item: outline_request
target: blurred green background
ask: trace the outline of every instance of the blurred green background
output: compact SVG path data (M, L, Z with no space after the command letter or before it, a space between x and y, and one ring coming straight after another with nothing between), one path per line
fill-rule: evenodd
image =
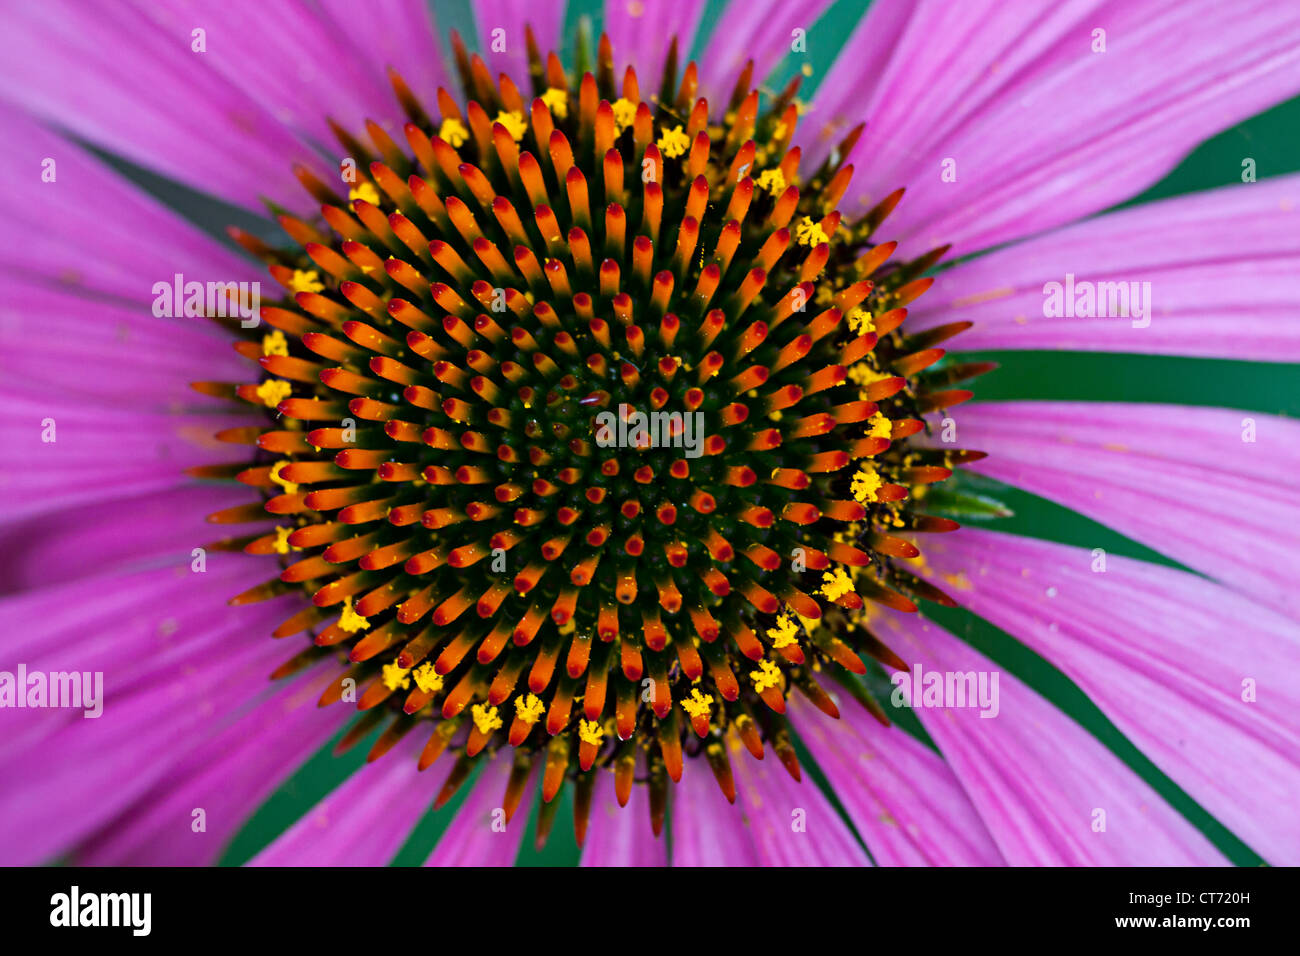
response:
M1290 416L1300 414L1300 398L1294 366L1165 357L1047 352L988 352L962 355L996 360L1002 367L977 381L977 399L1049 399L1160 402L1229 407ZM927 608L926 613L1071 714L1185 815L1235 862L1253 866L1262 862L1152 765L1077 689L1054 668L1006 634L963 611ZM1297 97L1204 142L1159 183L1126 205L1240 182L1242 158L1254 157L1259 179L1300 170L1300 101ZM332 754L333 741L290 778L239 831L221 860L228 865L244 863L361 766L374 735L340 758ZM1008 488L997 495L1015 514L996 523L998 530L1030 535L1168 564L1174 563L1101 525L1034 496ZM867 7L865 0L839 0L808 31L808 54L783 60L769 83L778 88L808 61L814 68L800 95L809 99ZM278 238L274 228L244 212L160 179L110 155L110 162L224 242L224 227L232 222L268 238ZM580 854L571 833L572 808L566 787L550 839L542 851L534 847L536 797L517 864L525 866L576 864ZM426 814L393 862L398 865L418 865L426 858L470 787L466 785L448 807ZM465 38L477 35L469 0L434 0L435 15L441 30L457 28ZM599 36L602 18L599 1L570 0L566 16L566 61L580 19L589 17L593 34ZM700 55L725 1L709 0L691 54ZM426 775L431 800L448 766L440 763ZM905 711L901 727L924 738L918 723Z

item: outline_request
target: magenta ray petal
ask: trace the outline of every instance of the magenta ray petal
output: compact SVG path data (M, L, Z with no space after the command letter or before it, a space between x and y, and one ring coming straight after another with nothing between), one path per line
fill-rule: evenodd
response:
M391 64L401 72L404 65L416 67L422 76L404 78L408 84L426 74L428 65L440 66L434 28L426 4L391 2L321 9L309 4L271 4L235 0L219 4L141 4L139 8L169 36L187 37L195 25L206 28L209 53L202 63L304 140L318 142L342 159L342 149L328 127L327 116L359 135L366 120L377 121L400 140L406 118L384 71ZM394 44L376 51L356 42L376 39L372 18L397 33ZM441 71L434 72L435 82L418 89L429 97L446 81ZM414 49L400 50L399 43L412 44ZM302 195L293 197L296 206L302 205ZM354 36L354 26L364 29Z
M997 866L1005 863L985 825L954 774L938 754L901 729L883 727L849 696L834 694L842 716L834 721L800 698L791 699L792 723L813 755L878 865Z
M201 23L168 29L150 20L139 5L117 4L95 5L52 0L44 4L11 6L6 18L6 55L0 62L0 98L24 104L31 112L109 150L209 194L261 211L260 196L270 196L300 209L309 206L289 167L294 161L314 162L314 154L307 144L297 139L261 102L232 84L215 61L234 52L212 43L206 53L191 52L192 33ZM241 45L246 37L226 41Z
M0 440L9 451L0 520L9 521L65 508L169 489L192 481L181 473L185 467L239 460L230 446L213 438L218 429L247 425L256 419L231 414L135 413L106 405L93 405L59 395L22 394L0 387L0 397L8 413L0 423ZM50 433L54 441L43 440Z
M1141 779L1089 733L1045 699L961 641L922 617L882 609L872 620L872 629L908 663L914 675L918 664L928 673L998 674L997 715L983 718L976 707L919 708L915 711L973 802L1006 861L1014 865L1220 865L1226 862L1220 853ZM904 693L906 699L913 702L919 695Z
M1284 362L1300 361L1300 323L1293 321L1300 296L1300 176L1293 175L1146 204L1046 234L963 263L944 273L933 291L917 303L907 323L913 332L961 319L977 323L959 340L962 350L1003 349L1075 350L1167 354ZM1072 288L1118 282L1141 292L1147 282L1151 296L1141 298L1146 317L1044 316L1047 283L1059 283L1063 297L1068 274Z
M25 664L30 672L68 671L103 672L105 700L120 700L191 671L195 661L232 653L246 642L230 643L232 634L267 633L294 611L291 595L242 610L238 617L232 616L227 599L270 577L264 564L241 555L212 555L206 573L192 572L188 555L133 574L104 574L12 595L0 602L0 608L9 619L25 622L5 642L0 668L13 674L18 664ZM5 733L0 736L0 760L21 759L25 753L38 762L42 738L61 727L99 725L107 717L84 722L79 711L61 708L3 710ZM280 648L281 659L290 655Z
M681 780L673 788L670 805L672 835L671 862L673 866L757 866L761 862L758 850L751 838L750 829L742 814L742 807L729 804L704 760L694 760L687 763Z
M305 815L248 863L252 866L388 866L431 803L430 781L417 772L416 759L424 740L411 733L379 759L365 765L314 806Z
M95 500L66 510L42 513L29 519L0 525L0 594L13 593L52 584L59 584L98 574L127 573L168 562L177 567L189 567L194 549L221 537L224 532L204 520L207 513L256 501L245 487L217 487L194 483L128 498ZM272 565L264 565L261 572L268 577L275 572Z
M774 753L769 752L763 760L756 760L733 740L731 760L738 796L737 803L742 808L749 838L755 848L760 866L868 866L872 863L853 833L815 783L805 772L802 781L794 781Z
M990 453L970 468L1071 508L1291 616L1300 619L1300 504L1295 495L1295 476L1300 468L1300 423L1259 413L1196 407L1115 403L1018 402L977 404L954 412L962 445Z
M1300 859L1300 818L1291 809L1300 787L1300 625L1222 587L1184 572L1116 556L1105 556L1101 572L1094 552L1021 537L968 529L928 547L926 557L939 585L951 591L964 605L1021 640L1068 674L1147 756L1204 807L1273 864L1295 865Z
M680 69L685 67L704 5L703 0L606 0L604 28L610 39L621 82L621 70L630 65L636 69L644 98L658 92L670 37L677 36Z
M342 707L320 708L315 704L324 686L336 677L329 668L319 669L269 694L229 728L194 749L132 808L92 837L76 856L80 865L207 865L215 863L229 839L275 788L331 737L350 713ZM205 830L195 832L194 810L203 809Z
M667 865L667 849L665 836L656 837L651 827L648 788L641 786L633 786L627 807L620 807L617 803L612 773L600 772L593 790L590 816L580 864L585 867L661 867Z
M113 696L114 672L105 670L103 715L93 720L78 717L45 736L24 752L0 761L0 778L23 781L22 786L0 790L0 863L40 863L67 849L123 812L157 784L175 764L208 736L222 729L233 715L265 690L267 674L286 654L274 641L240 641L248 632L229 618L225 635L204 658L200 669L192 657L138 689Z
M516 84L526 102L531 102L533 90L529 72L524 27L531 26L543 59L551 51L557 51L562 43L561 32L565 10L564 0L533 0L525 5L509 0L477 0L474 9L479 38L478 45L471 53L477 53L483 60L493 78L504 72Z
M66 139L37 124L13 107L0 103L0 126L10 147L0 152L0 174L8 184L6 214L0 224L0 272L60 288L69 296L121 298L127 307L145 307L140 323L154 320L147 310L154 300L153 283L174 281L176 272L190 280L234 282L258 280L260 270L203 234ZM5 311L17 310L25 285L6 275ZM54 159L55 182L43 182L38 174L45 159ZM87 297L83 305L83 319L89 326L95 305ZM177 348L183 348L193 335L187 331L177 338ZM192 326L196 319L155 320Z
M93 402L111 401L116 407L155 410L200 402L188 383L196 381L254 381L260 371L235 353L230 338L205 318L156 318L146 309L109 301L93 301L74 291L11 276L0 283L6 297L0 324L0 344L6 355L5 379L32 394L55 392ZM138 286L142 295L149 295L148 282L142 277ZM86 369L98 365L106 372L87 376Z
M813 25L829 5L829 0L756 0L756 2L735 2L728 4L710 34L706 49L698 62L700 89L713 109L724 109L740 74L748 60L754 60L754 81L757 86L768 77L783 57L792 51L793 31L797 28L810 32ZM807 38L811 52L813 39Z
M438 38L441 28L435 23L428 3L412 3L405 0L373 0L365 5L364 13L359 15L355 0L317 0L335 29L344 33L358 61L377 71L392 67L397 70L412 91L423 98L428 95L430 103L438 86L447 86L450 75L440 51ZM261 9L261 4L253 3L254 8Z
M823 134L828 123L845 129L864 119L868 124L856 155L869 158L855 176L843 208L874 202L901 185L910 189L881 238L902 240L909 254L953 242L956 254L972 252L1079 219L1131 197L1160 178L1200 141L1292 95L1300 88L1300 9L1261 1L1230 9L1212 0L1153 6L1129 3L1071 2L1027 16L1024 6L994 2L900 2L874 6L818 93L813 124L805 124L797 140L819 157L838 137ZM1105 52L1092 52L1096 29L1105 30ZM955 162L956 181L942 176L945 159ZM892 37L905 10L912 11L899 35Z
M510 753L494 756L474 779L463 785L471 789L424 865L429 866L513 866L528 822L536 775L531 773L519 805L508 824L504 822L503 800L512 767Z

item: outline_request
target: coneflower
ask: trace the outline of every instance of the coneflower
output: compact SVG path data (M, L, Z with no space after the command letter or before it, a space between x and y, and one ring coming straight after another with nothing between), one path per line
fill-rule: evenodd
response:
M1283 3L1073 4L1044 15L1004 3L651 0L526 4L494 0L183 4L44 2L5 6L0 82L3 172L0 469L0 862L510 865L526 832L563 858L571 800L583 865L1279 864L1299 860L1300 714L1300 426L1281 417L1275 388L1247 392L1206 366L1181 398L1203 406L1149 404L1115 372L1079 381L1045 349L1147 353L1143 375L1169 355L1286 363L1300 358L1300 178L1214 140L1197 166L1224 186L1155 203L1145 189L1184 190L1187 170L1165 178L1199 142L1300 92L1300 12ZM1010 519L1019 534L963 527L996 514L1015 488L1092 520L1070 546L1048 539L1067 525ZM261 325L194 316L177 289L249 289L261 279ZM1141 291L1141 321L1059 301L1103 286ZM76 672L104 691L83 713L39 698ZM981 350L1000 350L999 401L964 402L968 381L993 367ZM1057 373L1071 400L1027 401L1028 364ZM444 56L438 39L465 14L476 26ZM357 749L345 760L309 759L331 742ZM1267 146L1265 121L1240 129Z
M263 373L256 383L194 386L266 407L272 423L221 432L221 440L257 447L251 461L194 469L198 477L237 477L267 499L211 515L220 524L281 518L275 532L223 544L280 558L280 576L233 598L239 605L299 590L312 601L274 630L277 638L307 634L312 643L276 671L283 677L327 655L345 664L320 703L349 698L364 712L345 744L386 723L371 760L412 731L426 736L421 770L448 751L455 759L435 805L448 801L484 753L515 748L505 810L513 813L534 765L542 766L545 801L575 778L577 834L584 835L596 767L613 767L620 804L638 781L649 785L652 826L662 828L667 788L690 758L704 758L729 801L736 798L725 734L734 733L757 759L770 747L796 779L801 772L783 715L795 689L833 717L839 712L822 684L842 669L862 675L866 657L906 669L863 621L864 600L914 612L914 596L952 605L948 596L895 563L919 552L897 532L944 532L958 525L915 508L926 487L980 454L915 447L908 439L927 428L920 417L971 397L950 386L989 367L970 363L927 373L962 322L907 336L906 309L934 280L921 277L946 250L899 264L872 235L900 198L901 189L851 223L836 208L854 171L844 160L861 128L815 170L800 169L798 77L761 112L750 63L725 106L698 97L695 63L679 74L675 42L656 90L644 92L635 69L617 70L608 37L601 36L593 71L569 76L554 52L542 58L530 29L528 93L453 41L465 100L439 88L433 114L394 72L390 79L407 116L402 146L372 123L365 142L335 127L355 175L345 197L302 168L297 175L321 207L321 222L278 216L303 251L286 255L234 230L293 297L261 312L269 327L235 346ZM611 447L598 436L597 414L627 415L660 412L673 430L690 414L704 425L696 456L673 447Z

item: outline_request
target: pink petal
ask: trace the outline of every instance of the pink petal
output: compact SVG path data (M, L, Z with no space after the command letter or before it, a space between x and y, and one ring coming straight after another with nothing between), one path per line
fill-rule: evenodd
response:
M954 343L964 350L1007 349L1073 350L1184 355L1283 362L1300 360L1300 325L1293 320L1300 291L1300 178L1293 175L1165 200L1102 216L965 262L942 274L933 290L917 303L907 324L912 333L948 322L969 319L977 324ZM1046 283L1065 284L1067 273L1080 282L1150 283L1150 309L1146 318L1045 317Z
M656 837L651 827L648 788L639 785L633 786L627 807L620 807L616 799L612 774L601 772L593 790L590 817L580 865L587 867L661 867L667 865L667 844L664 835Z
M1294 494L1300 459L1300 424L1274 416L1225 409L1116 403L1017 402L976 404L953 412L962 445L990 453L971 469L1058 502L1288 614L1300 618L1300 503ZM1257 440L1242 441L1252 426Z
M564 0L533 0L524 6L509 0L477 0L474 8L479 37L477 47L467 41L471 54L476 53L483 59L492 78L503 72L510 77L519 89L526 103L531 101L533 93L527 58L524 26L531 26L544 63L548 53L557 52L564 41L560 34L564 19ZM504 50L493 50L494 44L499 47L503 42ZM493 36L499 30L504 32Z
M847 694L834 694L842 717L836 721L799 698L791 698L792 723L817 762L878 865L996 866L1005 864L993 840L956 777L938 754L900 728L884 728Z
M621 86L622 72L629 64L636 69L643 98L658 92L664 64L672 37L677 38L679 71L684 69L689 57L698 23L704 5L703 0L606 0L604 28L610 39Z
M214 864L229 840L266 798L337 731L350 712L342 708L320 708L315 704L324 686L336 677L336 668L319 668L312 679L297 679L270 695L222 733L196 747L145 796L92 839L77 855L78 865L209 865ZM194 810L204 809L204 831L194 832Z
M1141 779L1089 733L1045 699L961 641L917 615L882 610L872 617L871 628L915 670L919 662L927 672L986 673L998 675L997 714L984 718L976 707L918 708L916 713L961 783L1008 863L1015 865L1211 865L1225 863L1220 853ZM1094 827L1104 811L1104 832Z
M754 845L760 866L870 866L871 862L855 836L807 773L797 783L773 753L769 752L762 761L756 760L733 739L731 760L738 796L738 805L742 807L749 838Z
M93 405L56 394L23 394L0 386L0 397L8 412L0 424L0 440L9 452L6 468L0 475L0 520L7 521L76 506L170 489L192 481L181 473L185 467L238 460L238 450L213 438L217 430L253 423L256 419L231 414L141 413L126 411L107 405ZM55 441L43 440L51 426Z
M741 808L728 803L704 760L692 760L687 763L681 780L673 787L670 805L672 842L671 861L673 866L728 866L743 867L760 865L759 852L751 840L748 826L742 817Z
M90 299L111 296L122 300L120 307L143 307L131 329L155 320L160 327L177 329L180 348L194 337L197 320L157 320L150 313L154 282L171 282L176 272L196 281L257 281L261 271L202 233L65 138L50 131L11 106L0 103L0 126L10 147L0 152L0 174L8 184L6 214L0 221L0 265L5 276L4 324L13 325L12 312L26 312L31 300L30 285L46 284L82 301L82 320L92 325L98 316ZM54 159L55 182L42 182L43 160Z
M934 542L925 552L931 578L969 608L1021 640L1072 678L1131 741L1194 799L1273 864L1293 865L1300 860L1300 816L1290 811L1300 787L1300 625L1196 575L1108 554L1100 572L1093 551L1015 536L967 529ZM1244 702L1243 682L1250 680L1258 698Z
M315 154L307 143L297 139L261 102L223 76L222 57L235 56L248 37L210 36L206 53L192 52L192 30L204 27L209 13L195 14L191 23L165 28L150 20L143 4L90 5L53 0L42 4L14 6L6 13L6 55L0 62L0 97L20 104L29 111L100 146L197 189L262 212L261 197L268 195L303 209L311 206L290 170L293 162L315 163ZM329 103L316 103L320 113L328 112Z
M380 759L366 765L347 779L252 860L249 866L383 866L389 864L432 802L431 781L417 772L416 758L425 741L412 732Z
M864 119L868 125L856 151L859 168L844 205L849 211L870 205L900 186L910 191L881 233L881 239L901 239L910 254L953 242L955 254L968 253L1074 221L1137 194L1163 176L1200 141L1300 91L1300 10L1263 1L1230 8L1212 0L1197 0L1161 6L1081 0L1038 11L990 0L953 4L939 0L910 4L898 0L874 6L818 92L811 124L804 123L797 139L817 159L850 127ZM1091 52L1095 29L1106 30L1105 52ZM955 160L956 181L943 180L944 160Z
M804 29L809 53L815 52L813 25L829 5L829 0L754 0L754 2L735 2L728 4L710 33L706 49L698 62L700 91L709 101L711 109L724 110L738 78L749 60L754 60L754 83L759 85L770 75L782 58L791 53L794 29Z
M442 835L424 866L512 866L518 854L523 835L527 827L534 784L533 775L526 784L520 805L508 823L504 821L503 801L512 766L510 755L506 753L486 761L480 773L462 786L470 789L463 803Z

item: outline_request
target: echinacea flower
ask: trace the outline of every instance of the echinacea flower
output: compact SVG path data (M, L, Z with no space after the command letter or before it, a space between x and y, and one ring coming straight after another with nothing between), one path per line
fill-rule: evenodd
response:
M6 674L103 673L102 716L49 706L5 706L0 713L0 852L5 862L209 863L272 791L344 727L344 746L372 738L367 762L257 855L264 864L388 864L431 806L459 802L428 863L512 863L530 813L543 840L567 792L585 864L1214 864L1229 859L1183 812L1190 806L1268 863L1300 861L1300 733L1299 427L1276 416L1205 407L1062 401L966 402L991 364L949 350L1093 350L1289 362L1300 356L1297 179L1266 179L1114 212L1208 136L1300 91L1300 13L1285 4L872 3L811 98L764 81L817 40L826 2L732 3L709 30L700 3L610 0L598 41L580 28L570 56L563 3L476 3L477 37L439 56L440 6L320 3L48 4L6 10L0 110L5 130L4 502ZM958 604L1020 641L1159 769L1142 774L1048 697L933 620ZM1007 485L1059 503L1183 565L1178 568L1002 532L960 528L952 516L997 514ZM224 247L121 176L132 166L251 212ZM279 287L245 316L239 282Z

